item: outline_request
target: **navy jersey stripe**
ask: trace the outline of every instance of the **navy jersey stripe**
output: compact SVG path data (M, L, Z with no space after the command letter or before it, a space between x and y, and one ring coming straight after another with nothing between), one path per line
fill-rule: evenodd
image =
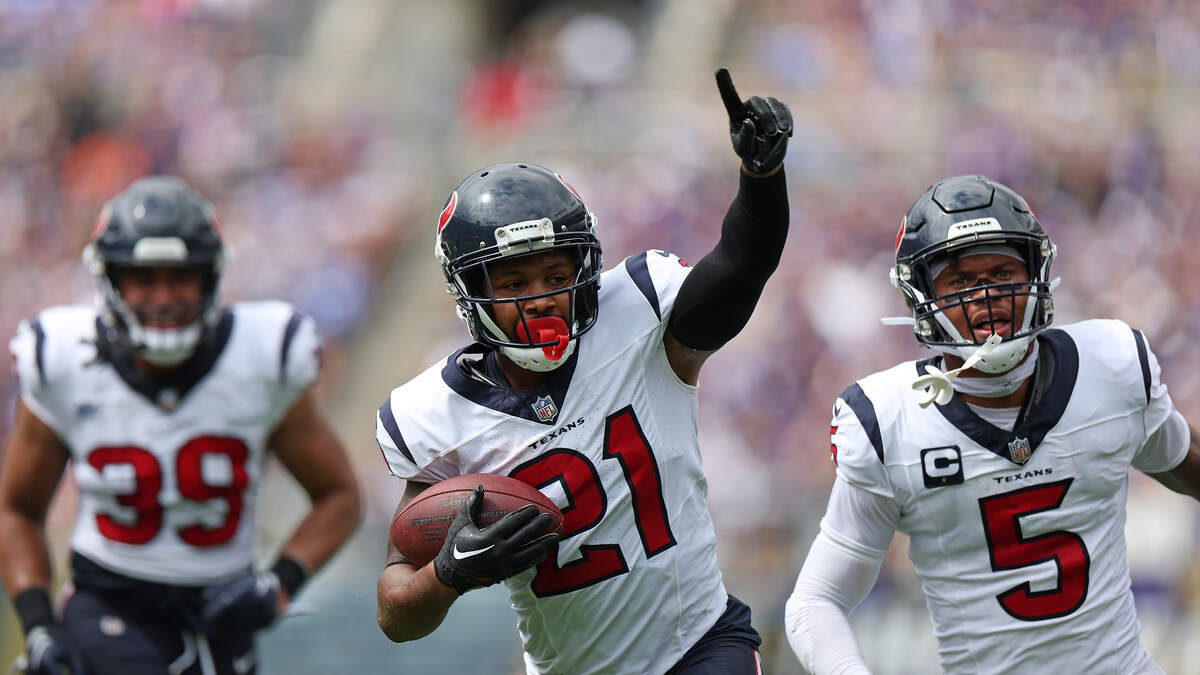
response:
M1140 331L1131 328L1135 340L1143 378L1145 396L1148 405L1150 400L1151 380L1151 376L1148 357L1148 350L1143 336Z
M661 311L658 299L648 267L646 251L626 259L625 266L628 273L636 286L645 297L651 306L657 318L661 320Z
M42 382L45 382L44 357L44 353L45 335L44 330L39 320L34 320L30 326L35 335L35 361L39 377Z
M284 333L281 350L279 368L281 382L286 378L286 370L290 349L290 345L294 338L300 326L303 317L298 312L293 312L287 323Z
M389 396L380 407L378 412L380 420L396 448L412 463L416 465L415 459L409 450L397 425L391 406L391 398Z
M1047 434L1062 418L1075 387L1079 366L1078 348L1069 334L1059 329L1049 329L1038 335L1040 350L1038 368L1042 369L1051 363L1053 368L1045 393L1025 411L1024 416L1012 431L999 428L980 417L956 394L946 406L935 406L945 419L976 443L1003 458L1012 460L1010 443L1020 440L1027 441L1031 452L1036 450ZM922 373L924 365L935 361L931 359L917 363L917 373Z
M537 401L544 396L549 396L559 411L565 406L565 397L572 381L574 370L589 334L577 338L575 350L563 365L547 373L547 377L538 390L519 390L511 388L505 380L498 384L480 380L471 374L469 367L458 363L465 357L480 355L485 359L493 357L488 348L476 343L460 350L449 357L441 372L443 382L454 392L476 404L512 416L546 425L557 424L557 414L543 421L536 413Z
M850 407L859 420L870 440L881 463L884 461L884 454L882 438L873 404L859 384L855 383L842 393L841 397Z

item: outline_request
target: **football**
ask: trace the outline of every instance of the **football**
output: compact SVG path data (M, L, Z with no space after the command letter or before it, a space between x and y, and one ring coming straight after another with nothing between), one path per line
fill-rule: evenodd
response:
M436 483L417 495L394 519L390 527L390 537L397 550L415 565L422 566L432 560L441 549L450 525L477 485L483 485L485 492L481 514L475 523L482 528L491 525L510 513L528 504L533 504L553 518L551 531L560 531L563 515L550 499L534 487L517 479L493 474L468 474L455 477Z

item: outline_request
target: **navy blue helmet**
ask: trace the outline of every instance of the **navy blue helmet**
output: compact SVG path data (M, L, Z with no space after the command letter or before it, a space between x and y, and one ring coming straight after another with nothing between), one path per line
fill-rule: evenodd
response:
M439 218L435 253L445 276L448 292L457 304L457 312L475 340L502 351L522 368L541 371L551 370L561 364L574 348L577 338L593 326L598 315L598 293L602 263L600 244L596 235L595 218L576 191L558 174L531 163L501 163L472 173L451 193ZM488 265L499 260L552 250L568 251L578 269L577 277L568 287L540 295L571 294L567 333L546 342L537 337L524 342L507 335L496 325L493 307L500 303L518 304L541 295L497 299L492 296ZM556 344L567 351L556 358L548 356ZM535 334L526 327L526 335Z
M210 202L181 180L170 176L152 176L136 181L103 206L92 239L83 252L84 263L98 280L102 302L101 319L110 337L118 344L156 365L167 367L177 365L192 355L218 320L217 290L226 255L213 208ZM130 306L119 293L120 274L137 267L195 267L200 270L203 283L203 299L199 307L183 307L176 310L196 318L181 328L156 328L147 326L144 308Z
M1023 198L1010 188L980 175L948 177L934 184L914 203L903 218L896 242L895 263L890 272L891 282L901 291L913 314L915 336L924 344L968 359L981 344L974 337L960 335L946 314L965 310L968 300L985 294L989 299L1028 296L1024 317L1016 318L1010 335L975 367L990 372L1004 372L1021 361L1032 337L1051 323L1053 315L1051 265L1056 249ZM1029 273L1029 282L1007 283L987 283L940 297L934 291L934 278L943 265L957 257L992 250L1007 251L1023 260Z

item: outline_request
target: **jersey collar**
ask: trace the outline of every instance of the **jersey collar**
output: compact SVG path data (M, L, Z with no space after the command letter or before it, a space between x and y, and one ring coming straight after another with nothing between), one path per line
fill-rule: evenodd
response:
M563 409L565 398L584 342L580 338L573 354L558 368L548 373L548 377L539 389L531 391L518 390L510 387L502 377L496 378L497 368L487 369L484 360L492 357L491 350L478 342L457 351L449 357L441 372L444 383L458 394L478 405L515 417L546 425L557 424L559 411Z
M1032 402L1024 407L1012 432L997 427L978 416L957 393L946 406L935 406L945 419L976 443L1001 457L1018 464L1026 463L1012 456L1013 448L1028 443L1028 453L1032 453L1061 418L1065 411L1077 379L1079 362L1077 346L1068 334L1060 330L1045 330L1037 336L1041 343L1034 388L1028 400ZM934 363L939 357L916 362L917 374L923 373L925 365Z
M106 358L118 375L129 387L169 413L174 411L190 391L210 372L226 346L232 331L233 313L227 308L223 308L211 335L200 347L192 357L178 368L161 374L150 374L138 368L127 354L116 348L107 341L105 328L100 319L96 318L97 344L99 353L110 355Z

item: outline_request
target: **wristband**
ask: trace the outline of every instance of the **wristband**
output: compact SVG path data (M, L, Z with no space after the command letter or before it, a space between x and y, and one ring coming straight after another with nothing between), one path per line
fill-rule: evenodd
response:
M277 560L271 570L278 577L281 587L287 592L289 597L294 597L299 588L304 584L309 575L302 564L294 558L289 556L283 556Z
M12 599L15 611L19 618L26 634L37 626L47 626L54 623L54 616L50 597L46 589L34 587L20 592Z

